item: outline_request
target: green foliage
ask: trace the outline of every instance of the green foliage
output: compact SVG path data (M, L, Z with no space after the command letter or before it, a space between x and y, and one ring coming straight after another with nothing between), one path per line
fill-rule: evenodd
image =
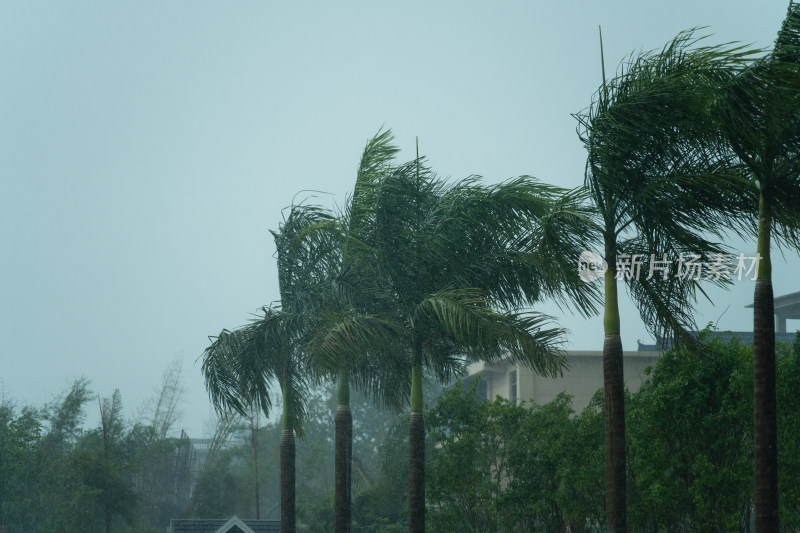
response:
M558 505L563 511L566 524L575 532L588 530L594 531L605 522L604 477L605 473L604 452L604 425L603 392L601 388L595 394L585 409L571 420L569 427L570 438L562 439L561 455L562 459L559 468L560 483L557 498Z
M725 343L704 336L709 352L700 356L685 349L675 349L662 356L638 393L633 396L629 410L629 460L633 489L630 513L632 526L637 530L654 531L669 524L687 524L699 531L729 531L737 529L746 518L752 501L753 449L752 432L752 349L735 341Z
M478 402L474 383L467 388L455 386L445 392L426 416L431 444L427 482L429 524L432 531L594 531L604 526L604 418L602 389L579 416L574 414L568 397L561 395L548 405L519 406L502 399ZM752 347L734 341L724 342L706 332L699 339L707 344L702 355L681 347L664 354L649 371L640 391L626 396L628 437L629 525L633 531L659 533L663 531L735 531L748 526L753 504ZM778 387L781 505L781 521L790 532L800 526L800 409L800 336L793 346L783 345L778 348Z
M753 502L753 352L751 346L741 345L735 340L725 343L706 334L700 337L707 341L708 353L698 355L685 349L676 349L662 356L639 392L632 396L629 412L629 467L632 484L630 514L632 526L641 531L660 531L664 528L680 526L693 531L735 531L749 523ZM800 527L799 503L797 486L800 481L800 402L796 392L800 382L800 346L796 341L793 346L778 345L777 369L779 472L781 491L780 510L782 524L790 530Z
M408 458L409 444L408 437L409 417L405 415L392 418L378 451L376 464L377 475L374 482L354 495L352 513L352 533L367 533L371 532L390 533L400 533L408 529L407 519L408 515L408 487L409 479Z
M11 533L33 531L49 532L79 530L82 522L91 524L93 516L88 504L96 492L83 483L81 472L72 467L72 455L81 436L84 404L91 398L86 379L78 379L64 396L53 401L41 409L25 408L17 415L13 405L6 402L2 411L4 415L2 458L2 519L9 525Z
M599 523L603 513L603 418L595 403L579 417L574 416L569 397L561 395L552 402L542 406L515 405L501 398L491 402L477 400L476 385L473 381L467 388L456 386L446 391L427 415L431 453L427 476L430 526L432 531L565 531L568 526L575 532Z
M163 425L157 430L152 424L127 424L123 419L121 397L117 391L109 399L100 399L101 421L96 429L84 429L85 407L94 398L85 379L78 379L65 394L39 409L28 406L20 408L7 399L0 403L0 524L9 525L9 533L82 531L91 532L109 531L146 533L163 530L171 517L179 517L185 505L176 489L178 472L175 461L179 440L160 436Z
M354 428L353 455L353 531L373 532L397 523L404 518L408 481L408 417L397 417L390 411L377 409L373 400L355 389L350 397ZM297 507L298 531L321 532L333 531L334 446L333 433L336 398L334 385L328 383L309 389L303 439L296 443ZM220 516L255 516L255 476L249 430L235 430L231 443L215 455L198 479L191 514L197 517ZM281 436L280 422L272 421L259 428L257 438L259 469L259 499L262 518L277 519L280 514L277 505L280 500L279 473L279 447Z
M602 419L596 410L587 410L584 417L574 418L570 398L562 393L548 404L531 407L509 446L509 466L508 497L503 493L503 523L508 531L522 530L531 531L564 531L568 526L573 531L582 531L586 523L593 524L600 522L603 516L603 500L599 497L603 472L602 437ZM590 429L590 434L583 433Z
M779 344L777 348L777 368L778 384L777 391L778 413L779 471L781 522L785 527L800 530L800 394L800 331L791 346Z
M503 506L501 501L509 501L512 495L503 489L509 478L507 459L511 440L522 422L526 410L499 399L495 402L477 402L476 387L472 382L468 391L456 386L446 391L427 416L429 442L433 445L427 472L427 494L431 507L428 515L432 531L448 531L454 529L468 531L496 531Z
M561 395L548 405L516 405L504 400L478 402L475 384L448 388L425 414L428 428L427 502L430 531L599 531L604 525L603 391L599 391L582 414L574 414L568 397ZM627 397L629 518L632 531L735 531L748 522L753 497L752 432L752 348L733 341L725 343L704 334L709 347L701 356L683 348L668 352L649 372L641 390ZM111 531L160 531L171 517L181 516L185 505L175 494L174 463L182 441L159 437L157 428L149 424L109 423L105 439L102 421L96 429L82 430L83 409L93 398L85 381L78 381L63 397L39 409L0 402L0 511L11 532L103 531L109 515ZM375 409L372 402L356 391L350 399L355 425L352 521L352 531L391 533L408 529L408 418ZM333 414L336 402L332 384L310 391L305 440L298 443L298 530L323 533L333 530ZM781 505L781 521L788 531L800 528L800 403L800 336L794 344L777 346ZM195 489L194 514L204 516L255 515L253 455L247 431L230 445L221 449L202 474ZM277 517L280 425L272 422L258 430L260 500L263 518Z

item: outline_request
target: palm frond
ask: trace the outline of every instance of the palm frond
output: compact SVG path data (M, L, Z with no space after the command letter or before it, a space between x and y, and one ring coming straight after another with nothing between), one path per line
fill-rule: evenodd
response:
M420 303L415 317L417 321L424 317L435 321L465 351L480 359L498 360L508 352L512 359L528 366L541 375L555 376L565 368L566 364L561 346L565 330L558 328L547 328L550 318L539 314L497 313L481 291L476 289L448 289L431 295Z
M708 298L705 287L711 286L726 287L732 285L735 268L734 257L724 246L712 243L685 229L686 235L677 238L673 235L663 240L652 240L652 234L643 234L619 243L618 256L630 259L632 265L638 261L641 265L636 272L632 270L619 273L639 311L642 319L649 331L658 339L664 339L672 343L687 342L699 349L699 346L689 332L697 329L692 310L699 295ZM650 253L654 249L660 250L660 255Z
M234 412L245 417L249 412L254 402L262 412L268 415L272 406L270 394L271 382L275 374L262 375L257 366L256 359L252 356L242 333L223 330L217 337L210 337L211 343L202 354L202 371L206 387L215 410L221 415Z
M746 170L751 186L749 209L752 214L757 210L759 194L763 196L772 213L774 228L773 234L778 246L787 245L797 248L800 243L800 123L800 34L800 4L792 3L771 53L739 71L728 81L715 109L717 121L731 149Z
M605 227L624 228L631 224L642 227L672 220L677 224L688 222L709 231L715 231L741 219L739 195L746 193L747 187L739 172L721 172L731 167L730 157L725 151L719 130L708 112L709 107L719 95L719 89L758 52L741 46L697 46L702 39L690 31L680 34L659 52L647 52L630 58L621 68L617 76L596 92L592 107L578 115L580 136L588 151L586 183L597 205L603 205Z
M304 389L315 377L316 369L309 365L302 348L306 333L304 316L287 312L276 307L262 308L262 315L255 318L247 325L232 331L224 330L216 337L211 338L212 342L202 355L202 369L206 386L215 409L221 414L233 412L246 416L255 407L269 416L272 406L272 388L276 382L282 390L287 386L292 389L292 408L297 425L298 434L302 433L302 422L306 410Z
M396 154L400 150L393 144L394 138L391 130L380 130L375 136L368 141L364 149L357 172L356 183L351 197L348 203L346 232L347 238L344 248L344 255L350 260L355 259L350 257L367 242L367 237L372 231L375 221L375 195L378 184L389 170Z
M338 220L329 211L317 206L300 204L291 206L278 230L272 233L275 239L280 293L284 308L295 311L303 310L312 314L322 305L331 277L338 269L341 262L341 248L344 237Z
M384 343L381 349L370 352L369 356L360 359L351 367L350 378L353 385L370 396L378 406L399 412L408 405L411 387L411 358L407 342Z
M588 316L596 314L602 298L598 286L585 283L580 277L575 263L582 252L594 249L602 240L602 230L596 218L596 212L587 205L588 192L583 189L576 189L571 191L565 191L550 204L548 210L536 220L531 236L531 250L534 260L534 267L544 281L545 295L554 301L562 308L576 308L581 315Z
M394 344L400 332L396 324L384 317L360 313L350 310L338 312L330 310L324 315L324 320L306 347L306 351L312 356L314 365L332 372L339 368L353 366L363 359L369 358L372 353L379 352Z

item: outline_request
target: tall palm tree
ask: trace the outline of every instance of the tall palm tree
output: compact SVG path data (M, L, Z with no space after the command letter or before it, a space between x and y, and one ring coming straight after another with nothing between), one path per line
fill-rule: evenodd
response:
M603 248L607 269L604 276L605 289L603 362L605 415L606 509L608 532L626 532L626 469L623 363L617 280L623 279L646 325L658 336L691 340L686 330L692 325L691 306L700 284L694 279L685 277L666 261L675 260L686 254L696 254L705 261L726 250L703 238L702 231L715 230L728 221L744 185L736 172L723 173L730 165L719 148L718 133L706 113L721 79L726 80L733 65L738 65L747 57L748 51L715 47L698 47L692 32L683 32L660 51L631 56L611 81L604 80L590 107L579 115L579 134L588 152L584 182L597 213L596 233ZM637 276L633 270L618 271L618 258L645 257L644 272ZM653 264L667 269L648 278L651 257L664 263Z
M281 492L281 532L289 533L295 532L295 433L302 435L302 423L306 411L305 392L311 380L315 379L316 370L310 363L305 348L319 325L324 294L329 284L328 270L337 242L330 232L315 231L318 226L330 223L330 217L318 207L294 205L278 231L273 233L276 244L281 304L262 308L262 314L249 324L234 331L223 330L203 353L202 371L213 405L220 411L234 411L246 416L254 406L268 415L272 405L272 384L277 381L282 397L282 434L280 448Z
M359 239L364 230L362 213L353 206L363 203L364 183L375 182L386 170L398 149L390 145L391 133L382 130L366 143L359 165L353 195L340 219L342 254L338 272L333 280L335 297L329 309L328 322L343 327L356 320L364 328L370 328L374 334L380 334L384 326L374 313L377 309L373 287L370 264L357 262L362 245ZM355 345L356 353L348 355L346 347L341 347L336 361L337 387L337 406L335 420L335 533L349 533L351 525L352 427L352 416L350 408L350 383L355 378L363 388L369 390L374 398L396 408L404 398L403 376L402 367L391 368L385 365L393 358L381 357L366 357L364 344Z
M800 4L790 3L788 12L771 53L741 71L728 83L718 110L718 119L731 149L745 170L753 189L751 212L758 208L757 241L758 264L754 296L754 396L755 449L755 517L756 531L779 531L776 377L775 368L774 303L771 279L771 249L773 241L798 248L800 226Z
M207 384L213 381L218 396L214 403L244 414L248 404L241 399L259 402L264 410L269 409L269 382L277 381L284 396L282 424L281 461L282 529L293 530L294 524L294 432L300 429L305 406L302 392L308 384L311 375L337 377L337 398L335 452L336 531L350 531L350 484L352 456L352 418L349 407L350 381L386 406L397 408L408 395L403 392L403 371L389 358L364 358L360 343L354 355L341 346L337 366L311 365L313 340L326 323L334 322L344 329L352 322L373 335L381 335L386 324L372 315L362 313L369 307L370 293L353 268L343 262L343 252L358 245L354 242L345 247L346 230L352 225L350 216L338 218L318 205L293 205L278 232L273 232L277 250L281 307L264 308L264 315L249 326L232 332L224 331L206 352L204 368ZM376 164L374 153L368 149L359 174L366 176ZM246 387L241 392L225 387L228 383ZM355 313L354 302L358 303L360 313Z
M318 339L317 353L333 358L354 343L372 355L383 352L411 369L409 531L424 531L425 519L423 394L421 385L425 368L443 382L464 368L464 354L477 359L496 360L505 354L545 375L556 375L565 365L559 346L562 330L548 327L547 316L514 311L514 306L551 296L569 301L563 290L567 287L588 311L592 307L591 287L578 281L576 268L561 269L585 247L579 233L555 231L555 227L579 216L568 209L577 209L573 202L558 199L561 191L524 177L491 187L481 185L475 177L450 186L439 179L417 159L357 182L353 197L351 217L359 219L352 238L358 250L353 259L354 268L366 270L379 297L371 330L364 322L331 325ZM563 261L549 261L534 252L552 247L563 251ZM391 143L391 135L385 135L381 142Z

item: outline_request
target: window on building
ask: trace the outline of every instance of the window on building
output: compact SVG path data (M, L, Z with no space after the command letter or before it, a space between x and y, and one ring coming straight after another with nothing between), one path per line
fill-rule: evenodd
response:
M477 396L479 401L483 401L487 400L487 393L488 395L487 386L487 382L483 379L479 379L477 386Z
M512 370L509 375L509 400L514 404L516 404L517 398L517 370Z

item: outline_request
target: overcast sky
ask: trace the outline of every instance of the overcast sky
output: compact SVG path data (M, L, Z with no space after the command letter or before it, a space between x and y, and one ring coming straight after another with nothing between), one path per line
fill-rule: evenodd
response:
M357 163L366 140L383 126L393 129L405 160L413 158L414 137L438 174L456 179L479 173L490 183L526 173L567 188L582 184L585 155L571 114L586 108L601 79L597 25L602 25L608 70L633 51L660 47L682 30L705 25L713 43L740 41L770 47L788 6L786 1L725 0L518 2L292 2L50 2L5 0L0 5L0 375L5 397L39 405L68 387L79 376L89 377L96 392L106 397L119 387L129 417L153 390L170 361L182 357L187 391L182 425L199 437L210 411L198 360L211 334L243 324L257 308L279 298L270 229L278 227L282 209L311 190L328 192L318 202L341 203L353 185ZM718 321L721 329L751 330L752 282L740 282L729 294L712 293L716 304L699 307L698 322ZM585 321L568 315L561 323L572 330L570 348L601 349L602 318ZM775 295L800 290L790 275L800 264L793 251L775 264ZM625 350L649 338L633 307L625 305L622 335ZM743 242L742 251L753 252L756 245ZM541 310L558 315L559 309L545 305Z

